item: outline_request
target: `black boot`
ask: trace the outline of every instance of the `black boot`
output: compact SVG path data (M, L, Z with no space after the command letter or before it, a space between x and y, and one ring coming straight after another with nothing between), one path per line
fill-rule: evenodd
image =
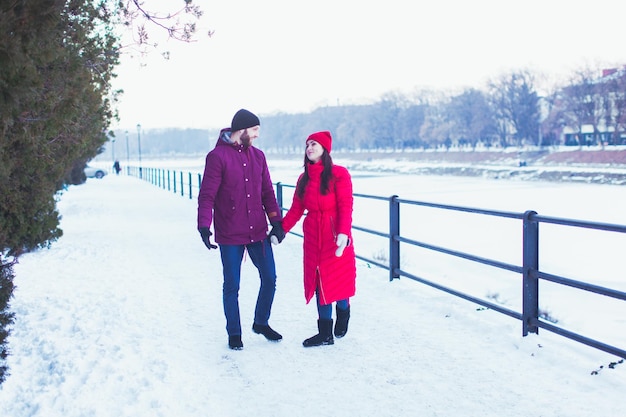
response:
M276 342L281 340L283 336L274 330L268 325L261 325L254 323L252 328L254 332L258 334L262 334L264 336L270 341L274 341Z
M350 305L347 309L343 310L336 306L336 323L334 329L334 335L339 338L344 337L348 330L348 324L350 316Z
M229 338L229 348L233 350L241 350L243 349L243 345L241 337L241 335L230 335Z
M330 345L334 344L333 333L332 335L333 323L333 319L318 319L318 329L319 333L303 342L303 347L309 347L326 345Z

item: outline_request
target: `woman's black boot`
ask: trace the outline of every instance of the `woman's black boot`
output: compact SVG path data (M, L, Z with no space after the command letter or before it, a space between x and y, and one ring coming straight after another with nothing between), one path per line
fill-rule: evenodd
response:
M334 335L339 338L344 337L348 330L348 324L350 316L350 305L347 309L343 310L336 306L336 317L337 315L336 323L334 329Z
M330 345L334 344L333 333L333 319L318 319L318 329L319 333L312 337L307 339L303 343L303 347L309 347L326 345Z

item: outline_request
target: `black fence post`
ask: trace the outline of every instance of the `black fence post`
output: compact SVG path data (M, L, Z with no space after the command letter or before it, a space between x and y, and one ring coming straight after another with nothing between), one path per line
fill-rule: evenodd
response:
M276 185L276 194L277 202L282 214L283 202L283 195L282 184L281 182L277 182Z
M398 240L396 239L400 232L400 212L398 199L398 195L392 195L389 200L389 245L389 270L390 276L389 280L397 279L401 278L397 270L400 269L400 245Z
M183 173L181 170L180 175L180 184L181 196L184 196L184 182Z
M192 176L191 172L188 173L189 181L189 199L192 199Z
M170 171L168 168L167 173L167 190L170 191L171 189L171 182L170 175Z
M198 174L198 196L201 188L202 178L202 174L198 173L197 176Z
M173 171L173 192L175 193L177 192L176 185L176 171Z
M538 334L538 326L536 325L539 315L539 299L538 279L536 273L539 268L539 237L538 222L532 218L537 214L535 211L529 210L524 213L523 220L523 277L522 275L523 285L522 316L523 336L527 336L529 332Z

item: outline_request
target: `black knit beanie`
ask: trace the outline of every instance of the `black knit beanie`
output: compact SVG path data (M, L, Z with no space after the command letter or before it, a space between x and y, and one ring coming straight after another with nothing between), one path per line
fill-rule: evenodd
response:
M231 123L231 131L236 131L259 125L261 124L258 117L249 111L245 109L239 109L234 116Z

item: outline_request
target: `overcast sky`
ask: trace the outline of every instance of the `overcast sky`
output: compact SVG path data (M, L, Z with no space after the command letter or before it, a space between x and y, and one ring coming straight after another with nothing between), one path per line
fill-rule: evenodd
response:
M508 71L525 68L537 73L563 77L584 66L626 64L624 25L626 13L626 3L622 0L473 0L406 1L321 0L305 3L288 0L194 0L204 11L196 43L162 42L160 47L170 50L171 57L168 62L155 53L141 61L127 54L123 56L114 86L125 90L119 106L121 121L111 127L135 130L139 122L144 130L164 127L215 128L227 126L236 110L246 108L262 116L280 112L307 112L321 106L372 102L389 92L408 94L422 88L445 90L467 87L483 88L487 81ZM210 38L205 34L210 30L215 32Z

